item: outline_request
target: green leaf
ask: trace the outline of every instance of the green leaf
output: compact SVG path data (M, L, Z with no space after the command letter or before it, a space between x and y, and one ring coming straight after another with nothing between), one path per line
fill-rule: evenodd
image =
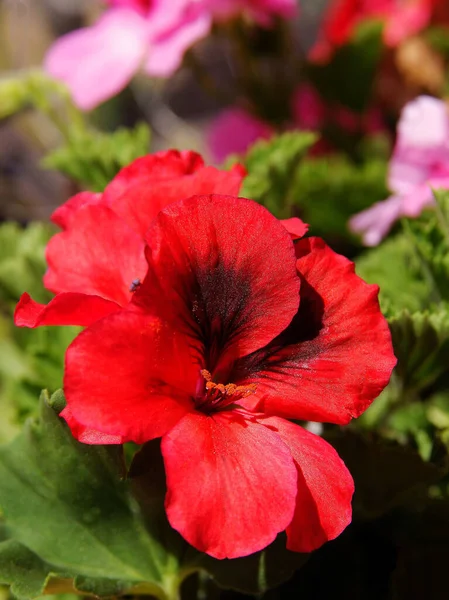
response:
M11 591L17 598L24 599L34 598L42 595L51 577L65 576L64 574L55 570L33 553L21 544L14 540L7 540L0 543L0 583L11 585Z
M45 255L46 244L54 232L53 227L39 223L33 223L24 228L16 223L5 223L0 226L0 306L2 313L0 317L0 351L2 358L0 365L0 408L2 415L0 422L0 442L5 442L13 437L24 418L35 411L37 407L37 398L41 390L46 387L52 391L56 390L62 385L63 365L65 350L80 329L73 327L47 327L34 330L15 327L13 323L13 312L20 295L26 290L36 300L44 303L50 300L51 294L44 289L42 279L46 268Z
M449 311L443 306L433 312L419 312L411 314L406 310L389 320L395 354L398 359L396 374L402 381L403 388L417 392L434 384L449 368L447 360L449 348Z
M411 312L418 311L428 305L429 297L428 286L422 275L420 262L415 253L410 239L406 236L401 234L387 240L376 248L365 252L356 260L357 274L369 283L374 283L380 286L379 300L383 312L388 316L392 316L405 309Z
M291 193L292 202L303 220L310 224L310 231L315 235L325 238L327 242L332 244L333 240L348 239L355 243L357 238L351 234L348 228L348 220L354 214L383 199L388 195L385 184L387 162L385 158L371 156L369 160L362 163L355 163L343 155L335 155L324 158L306 158L300 165L293 184L293 189Z
M22 293L26 290L39 302L45 302L51 297L50 293L43 288L42 279L46 266L44 253L46 245L51 236L54 232L51 226L40 223L33 223L25 228L16 223L10 222L0 225L0 301L6 308L10 308L15 304Z
M72 134L68 143L49 154L44 160L44 166L60 171L69 177L95 191L102 191L120 170L134 160L148 153L150 141L150 133L147 125L143 123L138 125L134 129L120 128L112 133L104 133L94 130L83 130Z
M159 542L148 532L135 502L129 494L129 487L119 477L121 448L83 445L74 440L65 424L48 405L48 397L44 394L41 400L41 414L38 421L29 421L22 433L10 444L0 449L0 504L13 537L37 554L42 560L82 578L82 587L98 593L117 588L130 589L137 584L144 584L146 592L162 598L171 597L179 582L179 575L173 567L176 563Z
M291 216L291 209L293 201L291 194L295 173L301 160L309 148L316 140L316 135L310 132L289 132L275 137L267 141L261 141L252 146L244 160L248 174L243 183L242 195L260 202L279 217L287 218Z
M430 300L434 302L449 301L449 192L444 190L435 190L434 194L435 198L435 206L423 212L419 219L404 220L403 225L421 265L421 270L429 290Z

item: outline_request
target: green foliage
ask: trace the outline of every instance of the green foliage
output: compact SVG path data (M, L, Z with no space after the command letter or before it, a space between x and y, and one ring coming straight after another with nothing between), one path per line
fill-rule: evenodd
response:
M387 316L392 316L403 309L414 312L424 308L428 302L428 286L421 269L421 262L417 256L412 242L409 237L403 234L399 234L387 240L375 249L364 252L356 261L357 272L367 283L377 283L380 287L380 302L382 310Z
M2 358L0 362L0 408L2 415L0 422L0 442L10 439L18 430L23 419L35 410L37 405L36 399L41 389L47 388L53 391L60 387L62 382L64 351L80 328L69 327L53 328L48 327L32 330L15 327L13 323L13 310L20 296L24 291L29 292L36 301L45 302L50 300L51 294L43 288L42 278L46 267L44 253L46 244L53 232L52 227L38 223L34 223L24 228L14 223L5 223L0 226L0 351Z
M58 170L94 191L102 191L123 166L127 165L137 158L149 153L150 133L147 124L138 124L134 129L120 128L109 134L93 130L85 130L71 134L66 144L54 151L45 158L44 163L46 167Z
M303 220L309 224L312 235L322 236L328 243L349 238L355 243L357 239L351 235L348 229L348 221L351 216L384 198L388 195L385 185L387 163L384 158L376 157L361 163L355 163L342 155L335 155L324 158L308 159L303 161L300 165L294 181L294 185L291 195L294 206Z
M319 159L306 157L307 152L317 138L313 133L296 131L284 134L267 141L258 142L251 148L244 160L248 173L243 185L242 195L260 202L279 218L299 216L310 225L311 234L324 237L330 243L347 239L356 244L356 238L351 236L347 224L350 216L387 196L385 182L387 162L383 155L376 155L373 159L355 163L341 154Z
M34 107L46 113L50 108L53 96L68 99L68 94L64 85L51 78L44 73L38 70L28 70L26 71L19 71L0 78L0 119L11 116L28 107Z
M316 140L315 134L308 132L290 132L275 137L268 141L261 141L252 146L244 160L248 174L244 181L241 195L255 200L261 203L280 218L287 218L291 216L291 208L294 200L292 192L297 169L299 163L309 148Z
M0 543L0 583L11 584L11 591L15 597L21 599L34 598L42 595L50 579L57 576L64 577L65 574L56 570L52 572L52 568L24 546L13 540L7 540Z
M388 317L394 349L398 362L390 384L383 394L357 422L356 427L375 430L384 437L415 446L423 458L434 461L439 455L443 446L449 451L449 364L447 359L449 346L449 193L436 191L436 204L434 208L423 213L419 219L403 222L403 232L388 240L378 247L363 254L357 262L357 272L369 282L380 284L380 305Z

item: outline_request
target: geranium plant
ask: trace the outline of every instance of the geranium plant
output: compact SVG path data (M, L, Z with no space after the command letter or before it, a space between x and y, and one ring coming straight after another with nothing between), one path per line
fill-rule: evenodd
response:
M449 53L446 41L449 17L444 1L408 0L404 3L331 1L319 11L315 2L284 0L109 0L92 6L47 46L39 69L17 71L0 80L0 118L41 140L42 169L57 171L64 187L45 222L35 223L31 212L0 226L0 404L0 598L147 597L168 600L262 598L438 598L447 593L449 421L449 112L446 96Z

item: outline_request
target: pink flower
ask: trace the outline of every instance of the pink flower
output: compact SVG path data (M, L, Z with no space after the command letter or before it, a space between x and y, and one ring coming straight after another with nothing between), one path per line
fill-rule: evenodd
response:
M58 39L48 52L45 61L45 68L49 74L62 81L68 86L77 105L84 110L89 110L121 91L140 69L151 76L168 77L180 66L185 52L191 46L209 33L214 18L223 19L234 17L236 13L244 11L263 25L270 24L270 17L276 14L289 15L294 11L295 0L108 0L109 8L93 26L80 29Z
M274 133L270 125L255 117L245 110L238 107L233 107L222 112L210 127L207 137L208 145L213 157L216 162L221 163L228 156L232 154L244 154L251 145L258 140L270 138Z
M402 216L417 217L425 207L433 203L432 188L442 188L449 189L449 113L447 105L443 101L427 96L421 96L406 105L403 110L398 124L396 145L389 168L388 183L393 195L387 199L354 216L350 222L351 231L362 234L364 245L375 246L387 234L395 220Z

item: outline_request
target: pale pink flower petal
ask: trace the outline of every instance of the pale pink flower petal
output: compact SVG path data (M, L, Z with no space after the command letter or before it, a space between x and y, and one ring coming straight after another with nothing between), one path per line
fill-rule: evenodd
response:
M209 148L216 162L220 163L228 156L232 154L244 154L253 143L260 139L269 139L273 134L272 128L267 124L253 116L246 111L237 107L233 107L222 112L209 128L207 139Z
M211 15L203 11L195 11L183 18L178 25L170 29L168 33L165 33L159 36L155 35L149 55L145 65L145 71L152 76L167 77L171 75L181 65L184 54L188 48L208 34L212 25Z
M401 216L402 208L402 198L399 196L391 196L386 200L377 203L366 210L359 213L350 219L349 226L352 232L362 236L363 243L367 246L377 246L388 232L395 221Z
M447 105L441 100L428 96L423 95L408 103L402 111L397 130L397 142L392 160L397 158L403 161L406 160L412 163L418 163L429 165L435 162L449 159L449 114Z
M45 61L45 69L52 76L65 82L71 91L74 101L81 109L89 110L121 91L127 84L138 69L144 57L147 45L146 20L138 13L131 10L118 8L107 11L94 26L77 30L58 39L48 52Z
M397 141L390 164L388 179L388 185L395 195L354 216L348 224L353 232L362 234L363 243L370 246L377 245L390 229L394 221L401 216L418 217L423 209L433 203L432 189L449 189L449 114L447 105L443 101L427 96L421 96L407 104L402 111L397 130Z
M421 184L429 177L430 171L430 167L427 165L408 161L400 156L394 156L390 163L388 175L388 187L397 194L410 194L416 186Z

